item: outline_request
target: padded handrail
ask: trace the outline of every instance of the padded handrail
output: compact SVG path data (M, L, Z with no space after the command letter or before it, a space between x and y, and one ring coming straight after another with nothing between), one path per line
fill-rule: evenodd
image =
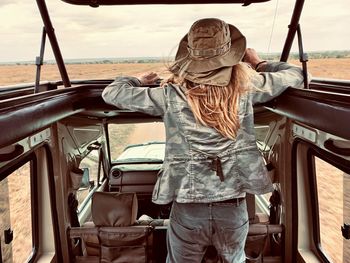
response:
M68 229L68 236L71 238L79 238L84 236L93 235L98 235L98 227L72 227Z
M18 144L16 144L12 152L4 153L0 153L0 162L9 161L20 155L24 152L24 147L22 145Z
M273 224L250 224L249 226L249 230L248 235L262 235L275 234L282 233L284 229L283 225L275 224L271 225Z
M0 130L0 148L10 145L28 136L45 128L59 120L83 111L88 107L102 108L104 109L113 108L105 104L101 96L102 89L87 86L82 88L72 88L68 89L51 91L3 101L0 102L0 127L7 127L4 129ZM21 124L20 128L17 126ZM92 99L94 103L91 103Z
M350 111L350 95L308 90L296 89L289 89L280 96L267 104L263 105L273 112L292 119L292 120L299 121L310 126L346 139L350 139L350 125L343 125L349 121Z
M284 229L283 225L275 224L276 225L262 224L250 224L249 226L249 230L248 235L261 235L276 234L281 233L285 230ZM77 238L85 236L94 235L98 235L99 231L99 227L72 227L68 229L68 235L71 239L73 238ZM130 228L128 227L117 227L121 229L124 228ZM138 227L136 226L130 226L133 227Z

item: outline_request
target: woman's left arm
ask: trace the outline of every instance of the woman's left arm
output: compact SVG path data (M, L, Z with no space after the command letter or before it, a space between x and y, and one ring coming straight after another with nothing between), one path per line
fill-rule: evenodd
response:
M302 69L298 67L288 63L284 62L266 62L258 67L260 73L255 75L252 79L253 89L252 94L252 101L253 105L259 103L263 103L268 101L278 96L282 93L289 87L294 87L298 88L302 87L304 79L303 78ZM312 78L309 76L309 80Z

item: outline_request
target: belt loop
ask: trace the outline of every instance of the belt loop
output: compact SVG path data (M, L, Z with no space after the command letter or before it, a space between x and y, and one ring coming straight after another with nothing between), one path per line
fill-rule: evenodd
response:
M213 220L213 215L212 217L213 212L212 214L213 207L212 203L209 203L209 210L208 208L209 212L209 219L210 221ZM210 223L211 225L211 222Z

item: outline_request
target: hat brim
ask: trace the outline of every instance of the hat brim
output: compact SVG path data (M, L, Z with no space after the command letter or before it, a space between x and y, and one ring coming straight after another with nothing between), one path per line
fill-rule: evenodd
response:
M225 87L223 86L228 86L231 79L232 69L232 67L225 67L207 72L195 73L187 72L185 78L186 79L192 81L193 83L211 85L220 86Z
M245 53L246 47L246 38L242 34L234 25L228 24L230 30L231 40L231 46L229 51L222 55L218 55L210 58L200 59L196 59L190 56L187 48L188 44L187 34L181 39L179 46L175 59L175 63L170 70L174 73L178 75L186 75L186 72L193 73L198 73L207 72L221 68L226 67L231 67L239 63L242 59Z

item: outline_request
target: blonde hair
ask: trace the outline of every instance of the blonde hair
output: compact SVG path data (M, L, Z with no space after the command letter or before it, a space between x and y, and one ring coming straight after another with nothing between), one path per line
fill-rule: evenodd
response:
M186 94L188 102L195 117L196 121L206 126L211 127L218 131L223 136L231 139L235 138L240 127L238 112L240 95L248 91L250 76L248 67L244 63L233 66L231 78L229 85L224 87L220 86L194 83L185 79L176 81L176 76L172 76L167 82L177 82L187 89Z

